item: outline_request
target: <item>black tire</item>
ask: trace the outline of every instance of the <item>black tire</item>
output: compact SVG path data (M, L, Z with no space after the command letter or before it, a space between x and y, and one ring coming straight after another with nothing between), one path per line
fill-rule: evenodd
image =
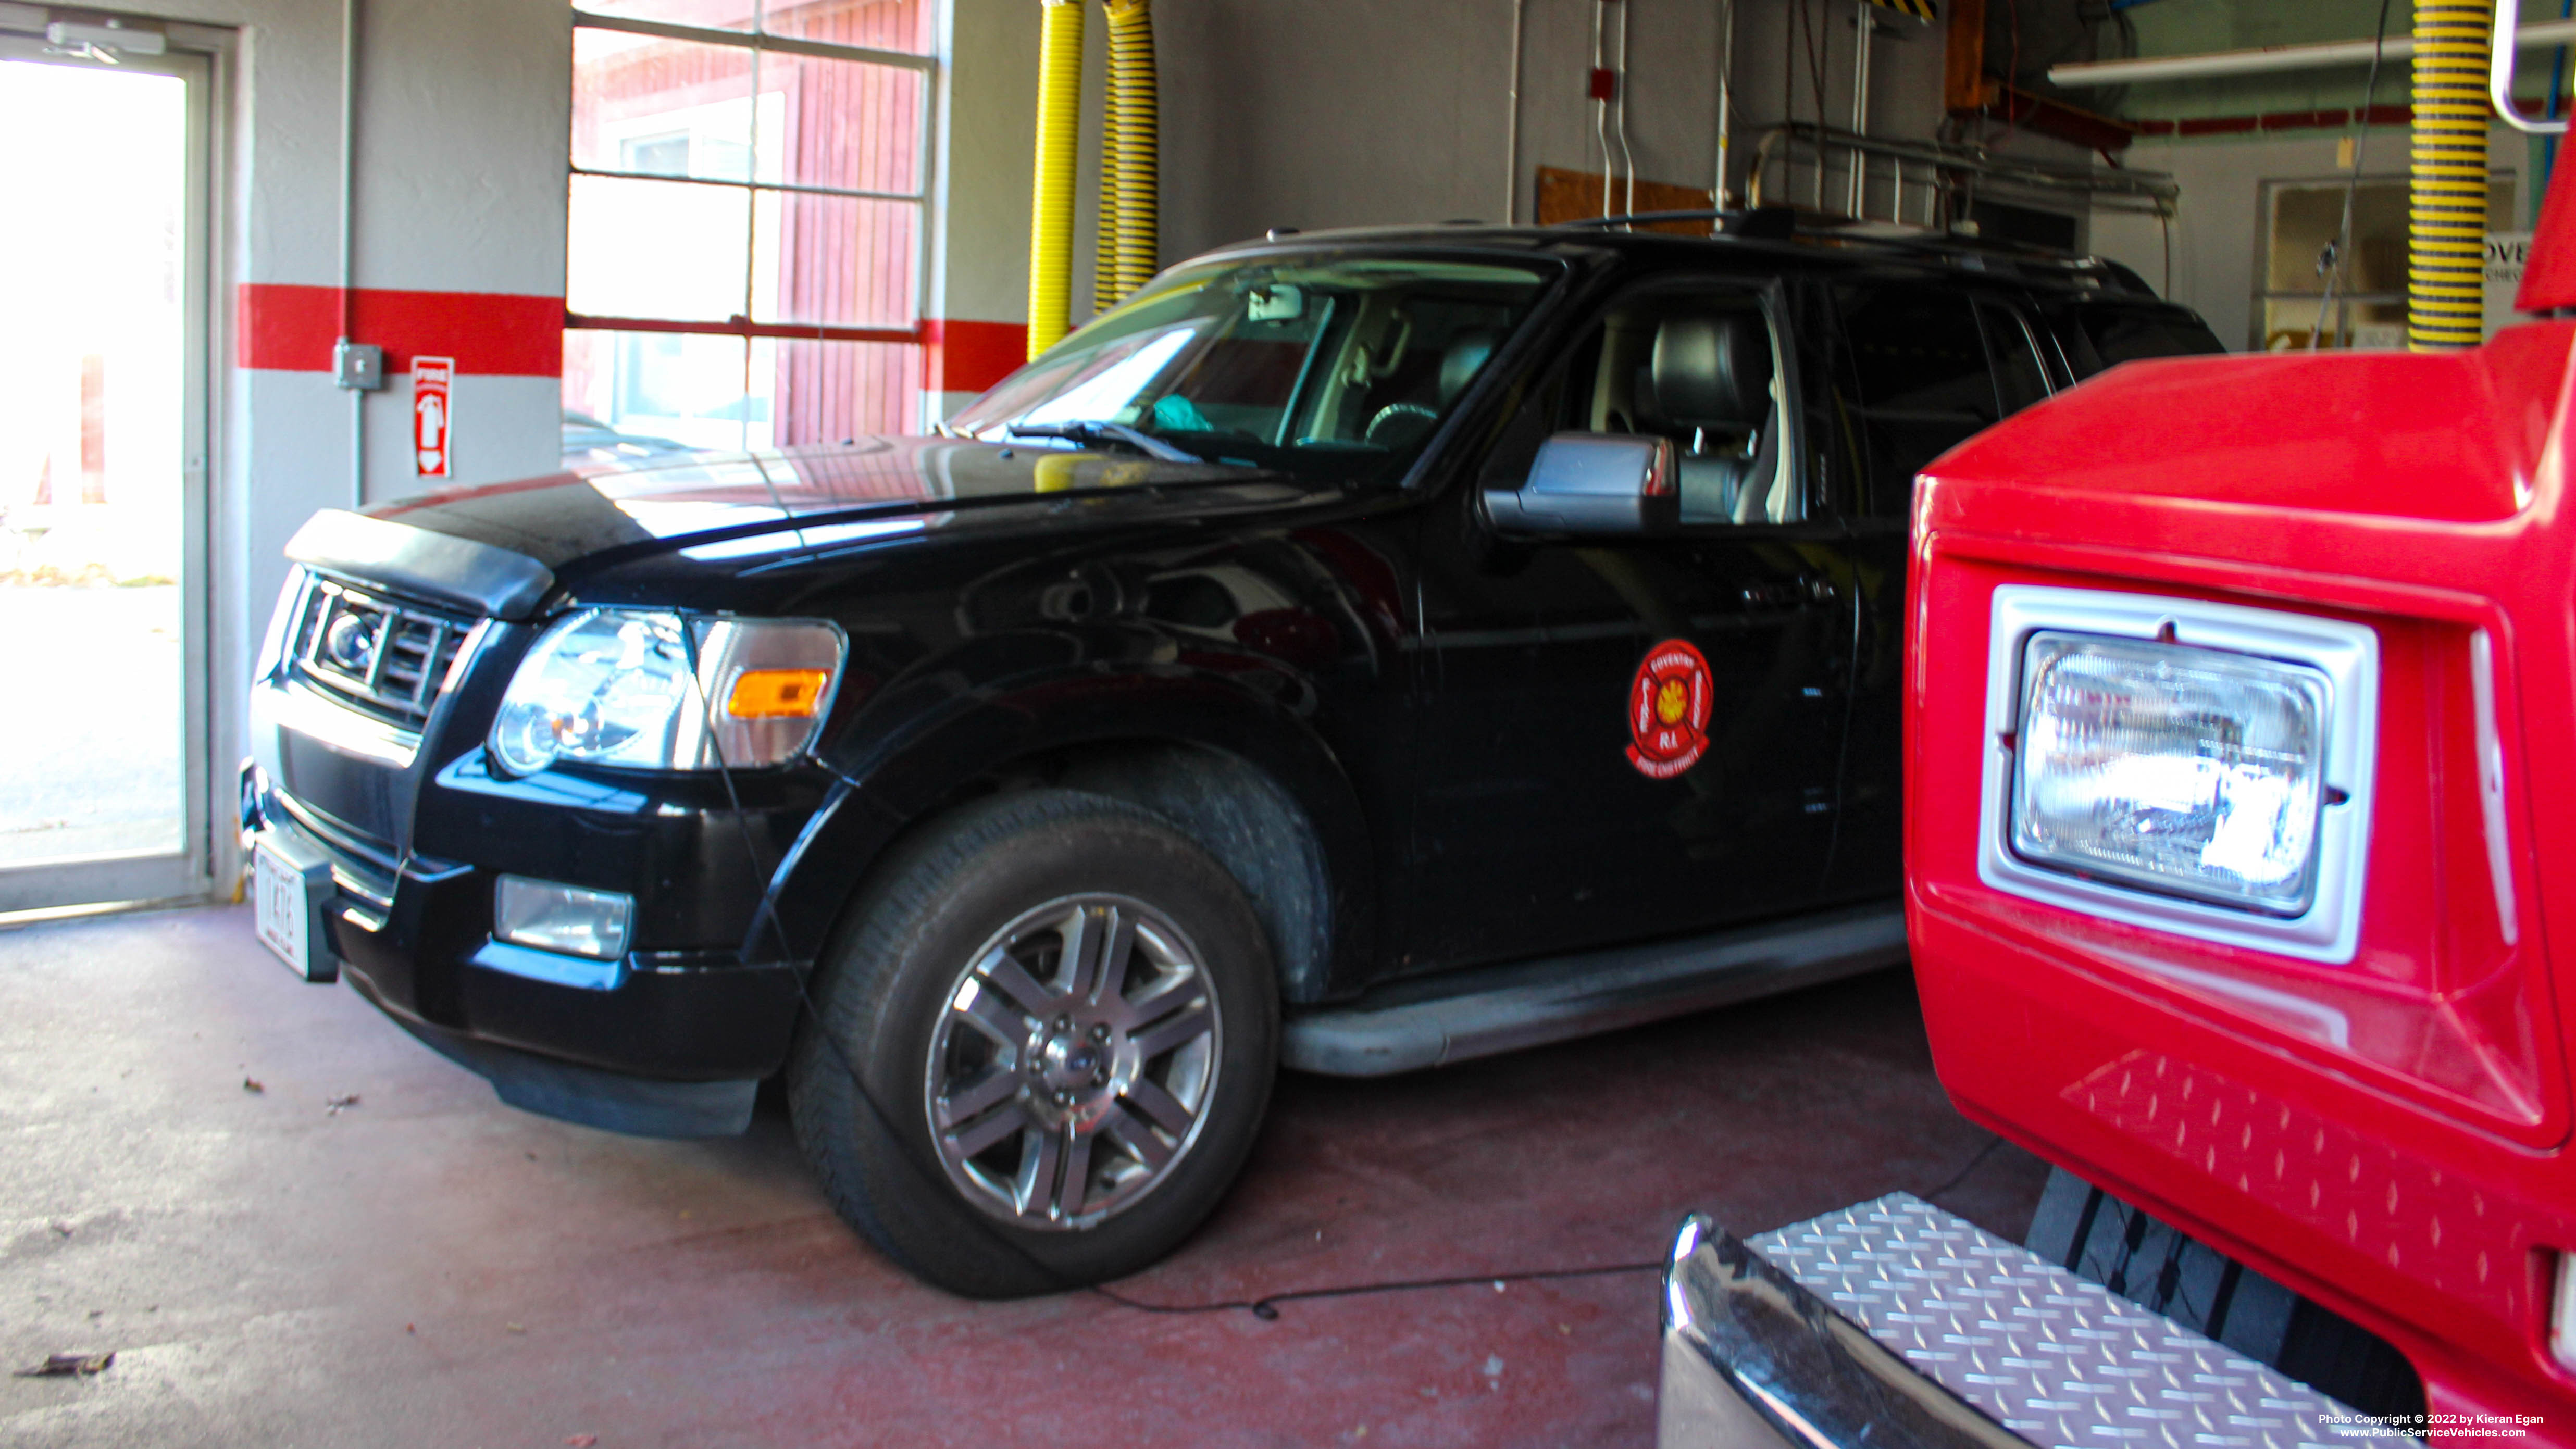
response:
M837 1211L900 1267L953 1293L990 1299L1065 1290L1128 1274L1158 1260L1201 1224L1236 1176L1267 1108L1279 1023L1271 951L1238 883L1203 850L1163 818L1114 798L1048 789L976 801L929 826L899 849L863 891L816 969L814 1014L801 1029L786 1070L792 1120L805 1155ZM1102 962L1101 976L1121 994L1097 1009L1143 1024L1033 1014L1022 1005L1030 988L1054 990L1045 962ZM1126 998L1123 982L1202 989L1209 1024L1161 1055L1139 1059L1163 1038L1193 1031L1189 990ZM1009 1092L943 1132L935 1115L993 1091ZM1014 1125L980 1159L961 1149L1008 1112ZM985 971L1000 952L1036 962L1029 975L1007 979ZM1006 1048L984 1017L1008 1015L1027 1040ZM1079 1183L1058 1164L1042 1190L1033 1164L1081 1161ZM1018 1162L1017 1209L995 1163ZM1194 1114L1178 1135L1153 1125L1184 1109ZM1094 958L1077 944L1089 938L1119 946ZM1055 1215L1032 1216L1043 1192Z

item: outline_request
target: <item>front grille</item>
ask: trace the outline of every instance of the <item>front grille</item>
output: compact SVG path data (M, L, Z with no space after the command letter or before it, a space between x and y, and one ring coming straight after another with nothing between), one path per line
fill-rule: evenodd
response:
M366 714L416 730L423 725L456 658L475 625L472 621L393 601L317 575L304 593L289 652L300 678Z

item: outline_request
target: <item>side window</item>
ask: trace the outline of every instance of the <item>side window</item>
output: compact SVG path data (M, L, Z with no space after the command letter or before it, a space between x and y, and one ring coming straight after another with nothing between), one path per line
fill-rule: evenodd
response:
M1994 366L1995 382L2005 416L2045 399L2049 394L2045 369L2032 334L2017 312L1998 302L1980 300L1976 308Z
M2197 316L2182 308L2090 302L2071 308L2076 331L2082 340L2081 350L2092 354L2094 372L2127 361L2153 358L2216 354L2225 351L2217 338Z
M1909 507L1914 476L1936 456L1999 419L2003 412L1973 307L1966 296L1909 281L1851 285L1836 291L1849 359L1847 384L1855 394L1845 411L1856 425L1866 462L1858 511L1867 516L1902 517Z
M1533 392L1489 458L1484 477L1491 485L1525 469L1548 432L1567 431L1660 435L1676 445L1683 522L1697 525L1792 522L1804 514L1781 370L1786 360L1762 294L1741 284L1656 285L1615 301Z

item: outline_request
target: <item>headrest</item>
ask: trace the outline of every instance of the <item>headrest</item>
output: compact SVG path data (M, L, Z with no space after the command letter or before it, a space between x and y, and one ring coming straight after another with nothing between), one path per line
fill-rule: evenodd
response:
M1688 427L1759 426L1769 409L1772 357L1767 329L1760 317L1746 312L1674 317L1658 327L1651 360L1651 384L1657 410L1669 421Z
M1499 333L1489 330L1471 329L1458 332L1450 341L1444 354L1439 377L1439 397L1443 405L1455 400L1490 358L1499 343Z

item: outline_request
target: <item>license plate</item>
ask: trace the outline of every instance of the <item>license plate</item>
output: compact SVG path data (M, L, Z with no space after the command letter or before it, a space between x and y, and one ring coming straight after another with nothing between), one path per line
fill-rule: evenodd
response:
M253 897L256 935L291 969L308 980L327 981L336 977L336 962L317 948L312 929L315 912L310 897L310 872L295 865L264 839L253 847Z

